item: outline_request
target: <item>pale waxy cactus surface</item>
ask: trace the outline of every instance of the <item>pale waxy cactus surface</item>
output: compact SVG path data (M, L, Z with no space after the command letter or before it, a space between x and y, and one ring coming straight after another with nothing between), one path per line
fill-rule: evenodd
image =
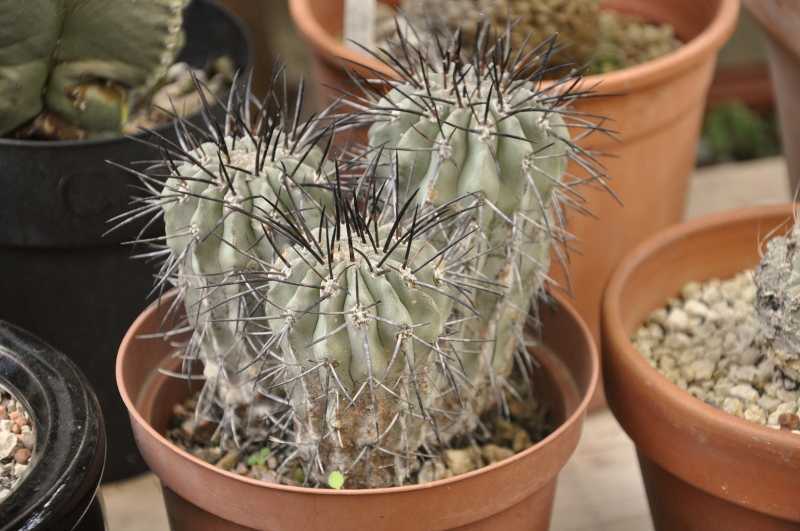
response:
M190 0L153 0L133 2L129 0L0 0L0 137L39 117L55 120L61 136L100 136L120 133L132 109L144 100L157 88L183 45L182 11Z

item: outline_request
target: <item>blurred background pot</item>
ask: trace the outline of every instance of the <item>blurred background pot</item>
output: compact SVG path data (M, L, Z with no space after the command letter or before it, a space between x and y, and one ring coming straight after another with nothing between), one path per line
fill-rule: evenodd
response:
M181 359L172 357L175 348L158 337L136 337L157 332L161 319L154 304L133 323L121 346L117 364L117 379L142 454L161 481L172 531L217 530L251 530L290 531L310 528L331 531L359 529L430 530L460 529L546 530L549 524L557 476L577 445L590 396L594 390L599 369L596 349L584 322L561 298L556 312L541 308L545 348L533 352L542 367L535 375L534 388L548 402L556 430L541 442L511 458L467 474L427 484L383 489L344 491L310 489L265 483L218 469L178 449L163 437L173 407L190 393L185 381L160 374L157 369L180 370Z
M800 530L800 451L800 437L738 418L709 405L683 391L654 369L634 348L629 339L652 311L666 305L668 298L677 296L687 281L705 282L713 277L725 279L757 264L760 258L760 246L773 229L783 230L792 219L794 205L784 204L738 210L697 219L668 229L647 240L626 256L611 278L603 300L603 373L608 404L619 423L635 443L653 520L656 530Z
M137 452L123 404L110 377L114 369L114 354L128 326L147 304L147 297L153 286L153 265L143 260L131 260L131 247L121 243L132 239L143 223L102 236L111 226L107 220L130 210L131 197L137 195L138 178L106 161L141 170L146 166L135 162L160 160L158 149L123 136L114 138L82 141L48 141L0 139L0 185L3 191L0 207L0 318L31 331L70 356L86 375L96 391L109 425L109 458L105 479L112 482L146 470L146 465ZM253 51L245 28L225 7L212 0L194 0L183 14L187 43L178 60L202 68L211 57L230 56L241 71L251 68ZM155 128L158 133L175 139L172 123ZM147 141L151 135L141 132L135 138Z
M681 220L690 177L694 168L696 151L709 88L714 72L716 54L730 36L736 23L739 5L737 0L605 0L604 9L639 15L652 22L672 24L684 46L652 61L606 74L587 76L582 84L599 96L577 101L574 108L582 112L609 117L608 127L618 132L619 142L599 134L591 135L579 143L587 150L607 154L599 159L609 177L609 185L620 202L600 187L581 189L588 209L594 217L570 214L567 229L581 240L564 271L555 264L551 269L553 279L569 289L575 307L588 324L595 340L599 341L599 320L602 291L613 269L624 254L649 235ZM289 0L293 20L313 51L312 68L317 81L334 86L348 80L340 65L360 62L379 71L390 73L387 67L376 60L345 47L337 37L342 32L343 0ZM337 92L320 87L320 106L327 105ZM598 392L593 408L603 405L602 392ZM567 170L576 175L584 175L574 164ZM363 68L359 71L367 77L375 77Z
M789 0L743 0L743 5L759 23L763 32L772 81L780 123L781 136L788 167L791 191L795 192L800 184L800 98L798 98L798 87L800 87L800 31L800 3Z
M72 361L27 332L0 321L0 384L24 405L31 417L36 440L33 456L20 482L0 503L0 529L104 531L105 526L101 503L95 496L102 477L106 454L105 426L98 401L88 381Z

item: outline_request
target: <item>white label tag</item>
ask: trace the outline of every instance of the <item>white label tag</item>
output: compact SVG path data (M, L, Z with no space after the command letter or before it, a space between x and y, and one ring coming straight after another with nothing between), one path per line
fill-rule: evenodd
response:
M345 44L348 48L364 51L361 46L371 50L374 49L375 7L376 0L345 0L344 7L344 21L343 36Z

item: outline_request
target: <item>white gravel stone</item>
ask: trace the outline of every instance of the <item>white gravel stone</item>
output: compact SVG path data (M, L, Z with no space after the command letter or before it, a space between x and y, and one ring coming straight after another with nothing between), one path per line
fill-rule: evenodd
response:
M762 395L758 401L758 405L767 412L770 413L774 412L781 403L779 399L771 397L767 395Z
M19 478L21 478L23 474L27 468L27 465L17 463L14 467L13 473L14 477Z
M706 305L712 305L723 300L722 294L718 286L713 285L709 285L704 289L702 294L701 299Z
M779 388L776 392L776 397L783 402L793 402L797 400L797 393L794 391L790 391L783 388Z
M665 308L660 308L649 314L646 324L654 324L662 326L665 326L668 313Z
M739 399L731 397L725 397L722 402L722 410L729 414L734 415L738 417L743 418L743 414L744 410L742 402Z
M6 419L4 420L0 420L0 432L10 432L14 426L14 422L10 420Z
M698 300L692 299L685 302L684 311L690 316L699 317L705 319L707 318L711 310L706 304Z
M731 388L730 393L731 396L740 400L747 406L751 406L757 403L759 396L758 391L751 386L746 384L740 384Z
M691 363L690 367L694 371L695 375L695 379L700 380L707 380L711 378L717 363L707 359L700 359Z
M753 422L763 425L765 425L767 421L766 415L763 409L762 409L756 405L752 405L744 411L744 419Z
M684 285L681 291L681 295L684 300L690 301L695 300L699 300L702 295L702 286L699 282L691 281Z
M23 447L22 441L13 433L9 431L0 432L0 460L12 458L17 450Z
M685 311L679 308L673 308L668 315L665 326L668 331L684 331L689 329L689 316Z

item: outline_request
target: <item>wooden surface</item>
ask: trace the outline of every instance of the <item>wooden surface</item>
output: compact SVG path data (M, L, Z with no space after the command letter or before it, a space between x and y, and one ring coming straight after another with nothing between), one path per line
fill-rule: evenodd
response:
M551 527L551 531L649 531L653 529L633 444L618 425L609 411L603 410L588 416L581 441L574 455L560 475ZM788 201L790 197L785 160L777 157L752 162L721 165L698 171L692 180L685 213L687 219L719 211L755 204ZM151 473L127 481L104 485L102 489L109 531L168 531L158 480Z

